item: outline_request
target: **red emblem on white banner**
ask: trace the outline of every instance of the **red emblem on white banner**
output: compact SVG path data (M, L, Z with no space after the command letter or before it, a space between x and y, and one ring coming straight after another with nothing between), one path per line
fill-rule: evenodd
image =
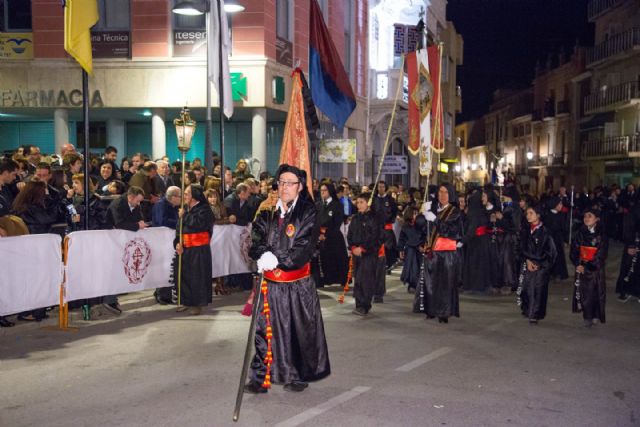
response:
M148 270L148 267L151 262L151 250L146 241L142 238L134 238L125 245L124 255L122 259L125 273L128 279L130 284L137 284L141 283Z

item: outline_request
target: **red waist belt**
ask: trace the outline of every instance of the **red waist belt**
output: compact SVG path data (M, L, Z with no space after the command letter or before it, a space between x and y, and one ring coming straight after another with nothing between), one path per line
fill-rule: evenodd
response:
M581 261L590 262L594 259L597 252L597 247L584 246L580 246L579 248L580 254L580 259Z
M306 263L302 268L296 270L286 271L277 268L273 270L264 272L264 278L270 281L275 282L291 282L306 278L310 276L311 272L310 263Z
M200 232L198 233L191 233L183 235L183 246L186 248L204 246L209 244L209 232Z
M477 237L482 236L487 234L491 234L493 232L493 228L491 227L485 226L481 226L477 228L476 227L475 234ZM496 227L496 232L498 233L502 233L505 231L504 230L498 227Z
M457 244L455 240L441 237L438 237L433 248L433 251L456 251L457 247Z
M384 244L380 246L378 253L378 257L384 257L385 255L385 248Z
M393 228L393 224L389 223L391 224L385 224L384 226L384 230L391 230L392 232Z

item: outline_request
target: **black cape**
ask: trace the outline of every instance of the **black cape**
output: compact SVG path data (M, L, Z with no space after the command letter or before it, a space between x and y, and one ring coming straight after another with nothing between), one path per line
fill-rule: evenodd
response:
M317 216L317 221L321 228L325 230L325 241L318 241L318 253L314 260L314 265L317 269L317 273L318 286L337 284L344 285L347 279L348 267L348 256L344 236L340 229L344 219L343 206L338 200L334 199L326 206L320 200L316 205L318 211Z
M296 381L312 381L321 379L329 375L331 371L320 305L314 280L311 276L298 280L284 283L267 281L271 323L273 334L272 344L273 360L271 367L271 383L284 384ZM287 271L297 270L309 263L318 238L319 227L316 223L316 208L312 202L301 195L294 206L284 217L280 219L280 210L260 212L253 223L252 232L252 246L249 253L253 259L258 260L262 254L268 251L272 252L278 259L278 268ZM268 369L264 361L267 353L266 320L262 313L257 320L255 342L256 352L251 365L250 379L263 384ZM261 314L264 307L264 301L261 297L259 308Z
M187 306L206 306L212 302L212 255L209 243L202 246L185 248L182 257L182 279L180 289L180 304ZM183 220L183 234L207 232L210 240L215 219L212 210L208 204L201 202L185 213ZM174 277L177 277L177 256L174 262ZM178 243L179 229L174 244Z
M359 213L353 216L349 227L347 239L350 247L361 247L364 251L362 256L353 256L354 297L356 301L356 307L361 308L367 311L371 308L371 302L378 289L379 277L380 271L378 253L384 239L382 225L379 218L373 212L369 211L364 213ZM384 276L384 267L382 273Z
M579 306L576 296L577 286L573 287L572 312L578 312L582 311L584 320L599 319L601 323L606 323L605 312L606 294L605 275L605 262L607 257L608 247L608 240L606 235L603 231L603 227L598 224L592 234L584 224L577 232L572 241L570 256L572 263L576 266L583 265L585 269L584 273L579 275ZM580 246L593 247L597 248L596 257L591 261L587 262L580 259Z
M521 276L522 290L520 296L522 302L521 307L522 314L531 320L539 320L545 318L548 293L548 287L550 279L551 270L557 257L555 245L551 236L543 224L532 233L531 230L523 230L522 245L522 251L523 265L528 259L540 267L535 271L528 271L521 265Z

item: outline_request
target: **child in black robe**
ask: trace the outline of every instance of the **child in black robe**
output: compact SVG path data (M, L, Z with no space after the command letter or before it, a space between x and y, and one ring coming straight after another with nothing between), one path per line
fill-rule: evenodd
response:
M605 307L606 297L605 274L605 263L607 255L608 241L604 228L600 223L600 212L595 209L587 209L584 214L584 223L576 233L572 242L570 256L571 260L576 267L576 274L575 285L573 290L572 307L573 313L582 311L585 327L591 327L598 319L601 323L605 323Z
M383 227L378 218L369 208L367 194L360 194L356 200L357 214L353 216L348 232L347 239L353 258L354 297L356 301L356 306L352 313L362 316L367 315L371 308L372 301L378 282L378 256L380 247L384 242Z
M418 216L418 210L412 207L406 207L403 217L404 223L401 230L398 242L398 248L400 252L400 257L403 261L403 269L400 278L403 283L407 285L408 292L412 293L415 291L419 278L422 255L419 250L419 246L424 243L424 237L422 231L425 221L424 216Z

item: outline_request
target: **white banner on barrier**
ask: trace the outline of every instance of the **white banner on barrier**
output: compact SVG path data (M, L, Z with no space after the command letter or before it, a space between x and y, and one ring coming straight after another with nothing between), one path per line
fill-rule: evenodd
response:
M168 286L172 261L174 253L173 242L175 231L165 227L156 227L134 232L122 230L106 230L73 232L69 236L67 271L67 300L70 301L101 296L125 293Z
M61 239L59 235L47 234L28 235L4 238L0 238L0 272L2 276L0 288L0 315L7 315L59 304L60 286L63 280L62 269Z
M248 252L250 245L251 226L243 227L235 225L224 225L220 226L214 226L211 242L212 256L213 265L212 272L213 277L220 277L232 274L250 273L250 266L253 267L253 262L249 259Z

